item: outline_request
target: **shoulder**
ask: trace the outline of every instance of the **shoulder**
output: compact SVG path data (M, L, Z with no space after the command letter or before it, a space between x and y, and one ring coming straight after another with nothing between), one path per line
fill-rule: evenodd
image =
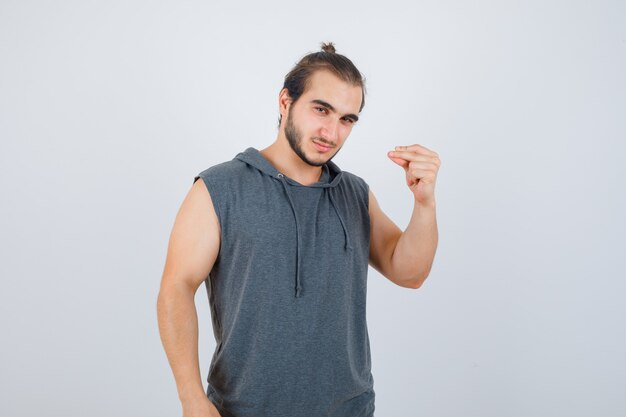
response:
M353 188L356 188L357 190L366 194L369 192L369 186L365 180L361 177L348 171L342 171L343 178L342 179L345 184Z
M212 166L200 172L195 176L193 181L194 183L201 177L210 193L212 191L216 193L226 192L238 183L244 181L253 173L249 165L242 161L237 159L229 160Z
M223 162L209 167L197 174L194 178L194 183L199 177L206 181L225 180L235 177L246 170L247 164L237 159Z
M361 177L353 173L346 171L342 171L342 180L341 185L346 191L348 195L352 195L352 198L356 198L363 206L368 207L369 203L369 186L367 182Z
M226 203L230 196L236 182L241 181L244 174L249 171L248 165L237 159L228 161L217 164L203 170L194 177L193 186L199 190L196 192L208 192L211 202L218 217L221 221ZM202 179L204 187L199 186L200 182L197 179ZM204 191L200 191L203 187Z

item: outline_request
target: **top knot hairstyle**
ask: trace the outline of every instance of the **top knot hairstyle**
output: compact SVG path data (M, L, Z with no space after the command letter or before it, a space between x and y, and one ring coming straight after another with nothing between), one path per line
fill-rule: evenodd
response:
M321 44L321 48L323 52L331 53L335 53L336 51L336 50L333 43L331 42L327 43L323 43Z
M334 44L331 42L321 44L321 51L308 54L301 59L291 70L285 77L283 88L286 88L293 103L295 103L308 87L310 78L315 71L324 69L328 70L340 79L355 86L361 87L362 91L362 100L359 112L363 109L365 101L365 79L350 59L341 54L337 54ZM279 126L282 119L282 115L279 121Z

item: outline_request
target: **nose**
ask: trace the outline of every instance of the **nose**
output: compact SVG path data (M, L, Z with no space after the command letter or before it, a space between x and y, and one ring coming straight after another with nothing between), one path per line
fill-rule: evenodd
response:
M339 132L339 120L328 120L324 125L321 132L323 137L327 139L334 144L337 144L339 140L338 136Z

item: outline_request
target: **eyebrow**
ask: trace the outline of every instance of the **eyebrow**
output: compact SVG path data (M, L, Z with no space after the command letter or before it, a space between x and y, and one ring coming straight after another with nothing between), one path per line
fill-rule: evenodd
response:
M327 108L332 111L336 113L336 109L329 103L319 99L315 99L311 100L311 103L315 103ZM359 118L356 114L347 114L342 117L345 117L352 118L354 122L358 122Z

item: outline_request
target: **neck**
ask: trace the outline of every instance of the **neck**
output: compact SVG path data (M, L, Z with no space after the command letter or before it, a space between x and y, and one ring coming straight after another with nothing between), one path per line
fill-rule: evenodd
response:
M259 152L281 173L303 185L309 185L318 182L322 173L322 166L312 166L306 163L293 151L284 135L279 134L275 142Z

